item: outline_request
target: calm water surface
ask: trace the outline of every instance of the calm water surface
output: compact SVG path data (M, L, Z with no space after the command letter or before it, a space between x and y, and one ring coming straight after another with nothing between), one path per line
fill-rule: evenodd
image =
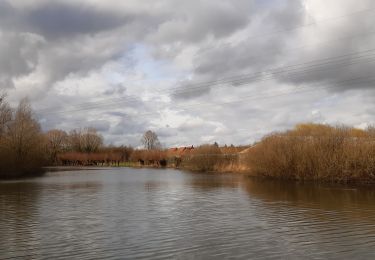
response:
M171 170L129 169L93 170L50 173L43 177L29 180L0 182L0 259L212 259L375 259L375 189L331 187L314 185L290 184L236 177L231 175L210 175L192 174Z

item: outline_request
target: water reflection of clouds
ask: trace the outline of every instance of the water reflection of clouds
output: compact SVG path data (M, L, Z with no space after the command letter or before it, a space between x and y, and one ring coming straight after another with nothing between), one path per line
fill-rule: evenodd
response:
M168 187L170 185L166 182L160 181L155 181L151 180L153 181L146 181L144 187L146 191L153 191Z
M102 188L103 186L103 184L99 182L94 181L92 182L78 182L66 183L50 184L48 185L48 189L61 190L80 190L80 192L96 192Z
M189 173L183 177L185 178L168 180L169 179L159 180L153 180L145 181L144 188L147 191L166 190L187 189L185 188L201 189L205 190L221 188L238 188L240 184L240 177L236 175L227 174L219 175L208 174L194 173Z

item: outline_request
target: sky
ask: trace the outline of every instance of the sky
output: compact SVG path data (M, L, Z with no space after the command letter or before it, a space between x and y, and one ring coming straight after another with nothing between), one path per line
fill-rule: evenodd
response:
M249 144L272 132L288 129L299 123L311 122L315 123L347 125L364 128L375 123L375 2L370 0L196 0L105 0L0 0L0 90L7 92L9 100L14 105L27 96L44 131L57 128L67 131L77 128L94 127L103 135L107 144L139 146L142 134L148 130L155 131L164 147L195 145L217 142L221 145Z

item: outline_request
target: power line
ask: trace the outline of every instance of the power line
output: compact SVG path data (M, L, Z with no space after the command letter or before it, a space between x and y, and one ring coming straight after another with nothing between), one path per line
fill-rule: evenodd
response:
M332 60L328 60L325 62L316 64L312 64L309 66L299 68L298 65L304 65L312 63L310 62L301 64L297 64L288 66L271 69L254 73L254 74L247 77L231 78L228 80L221 81L221 80L216 81L212 81L209 83L204 83L195 87L192 87L186 90L187 93L190 89L206 87L209 87L220 84L234 84L236 85L242 83L243 79L247 84L248 80L256 82L258 81L257 78L261 78L261 81L264 81L264 74L267 73L267 78L271 78L276 75L289 73L295 71L299 73L304 72L304 73L309 72L308 68L314 69L314 68L323 66L324 65L329 65L333 63L332 65L341 65L333 62L340 62L349 61L348 65L357 64L352 61L360 58L366 58L373 57L375 53L365 56L364 55L355 57L350 57L351 54L347 55L339 56L340 59ZM298 69L305 69L302 71L298 71ZM375 50L375 49L372 49L371 52ZM327 59L323 59L323 61L325 60Z
M230 80L231 78L240 77L245 77L250 74L243 74L241 75L233 76L214 81L209 81L192 84L187 84L194 87L194 85L198 87L198 85L203 84L211 84L213 87L213 84L217 85L220 84L220 81ZM136 100L137 99L126 97L119 97L121 98L116 98L106 99L94 102L90 102L82 103L78 106L81 106L92 105L92 103L99 104L97 103L106 102L117 101L132 99ZM371 31L353 36L337 38L335 41L340 40L352 39L363 35L374 35L375 31ZM180 87L176 87L171 89L170 88L159 90L157 89L153 91L155 92L170 92L174 90L177 90L180 94L181 92ZM44 111L50 112L52 108L43 108L45 109L40 109L37 111L42 113ZM289 49L291 51L298 49L302 49L305 47L312 46L310 45L303 45L297 48ZM149 79L145 80L131 81L131 83L143 81L148 81L153 79ZM261 73L262 71L258 72L255 72L251 74L253 75L257 73ZM325 41L325 43L334 42L332 41ZM259 57L256 55L252 55L252 57ZM184 91L188 92L191 90L187 89ZM272 68L275 69L279 69L277 68ZM268 69L271 70L273 69Z
M315 88L311 88L311 86L306 86L302 88L298 88L293 91L288 91L272 95L268 95L258 96L250 95L242 96L242 97L238 99L225 102L221 102L217 104L207 103L200 103L187 106L183 107L179 107L183 109L186 108L195 108L203 106L222 105L231 104L233 103L251 100L256 100L272 98L291 94L296 94L308 92L312 92L318 90L330 89L338 86L334 85L328 85L325 83L323 84L313 84L316 86L322 86ZM331 84L333 83L337 84L354 83L358 84L361 83L371 83L375 81L375 77L372 75L366 78L371 80L362 80L365 78L361 77L353 78L341 81L335 82L331 82ZM154 114L154 112L150 112L149 114ZM145 114L137 114L140 115L147 115ZM363 81L356 81L360 79Z
M318 60L305 63L296 64L278 68L262 72L259 72L252 74L256 76L250 77L244 77L240 78L231 77L230 80L216 81L212 81L211 85L207 84L203 85L198 85L193 89L207 88L219 84L231 84L244 85L255 82L264 81L272 79L276 75L289 73L294 72L294 75L287 75L288 78L296 77L300 74L305 74L310 72L310 70L323 69L328 70L323 66L331 65L335 65L335 67L329 69L337 69L339 65L348 66L362 62L372 62L374 57L375 53L372 53L375 49L371 49L371 50L343 55L332 58ZM92 109L98 108L107 107L119 104L123 104L124 101L130 100L139 101L134 97L128 98L120 100L116 102L109 102L101 103L89 104L85 106L77 107L76 109L55 111L48 111L44 113L40 110L36 112L44 114L55 114L73 112L77 112ZM363 54L356 57L350 57L354 54L359 54L357 53ZM268 76L264 76L265 72L269 72ZM317 61L325 61L323 62L313 64ZM367 58L367 60L361 61L362 58ZM309 65L304 67L300 65ZM188 89L187 92L183 92L188 94Z
M372 83L375 82L375 78L372 74L370 77L362 78L364 77L359 77L336 82L329 82L332 84L337 84L335 85L331 85L327 85L327 83L321 84L313 84L317 88L312 88L312 86L306 86L302 88L297 88L292 91L286 91L279 93L271 95L260 95L256 96L252 95L243 96L238 99L225 102L215 103L217 104L207 103L201 103L189 105L185 106L175 107L176 108L183 111L187 111L189 108L194 110L199 107L206 106L220 105L220 106L229 104L238 103L245 101L253 100L257 101L257 100L273 98L293 94L297 94L309 92L313 92L317 90L326 90L331 88L338 87L336 85L341 84L349 83L356 84ZM154 112L142 113L138 113L137 116L139 117L143 117L151 115L159 114L159 112L152 111ZM123 117L131 118L130 114Z
M317 90L329 89L335 87L335 85L313 84L316 85L321 85L321 87L319 88L311 88L311 86L304 87L304 89L299 89L292 91L288 91L283 93L279 93L274 95L266 95L258 97L250 96L244 96L240 99L226 102L221 102L218 104L213 104L216 105L221 105L221 106L225 104L238 103L247 100L256 100L272 98L288 95L293 94L297 94L309 92L313 92ZM371 77L368 77L368 80L364 81L363 78L354 78L342 81L336 82L335 81L336 84L351 83L358 83L356 84L365 83L371 83L375 82L375 78ZM149 113L137 114L138 117L144 117L148 116L159 113L157 112L153 112ZM247 132L251 130L243 129L239 130L241 131L236 131L236 133L240 132ZM200 105L198 104L194 104L191 108L196 108ZM363 80L358 82L355 81L359 79ZM211 104L200 104L203 105L213 105ZM130 117L132 116L126 115L126 117ZM72 121L77 121L78 123L78 120L74 120ZM189 107L185 107L185 109L187 108Z
M290 28L287 30L296 29L302 27L310 26L318 23L322 23L329 20L334 19L345 18L343 17L351 16L355 14L361 13L368 12L375 10L374 8L369 8L371 9L366 9L357 11L343 15L340 16L327 18L322 20L296 27ZM336 39L337 40L341 40L354 38L364 34L360 34L358 35L347 37ZM52 109L50 108L47 108L39 110L41 112L44 110L49 111ZM284 32L282 31L276 31L271 33L272 34L276 34L279 32ZM252 36L255 37L260 37L263 35L258 35L256 36ZM103 102L107 102L110 100L102 100L104 101ZM310 45L303 45L300 47L308 46ZM370 34L373 34L375 32L370 32ZM150 80L152 79L147 79L147 81ZM137 81L132 81L133 83ZM138 80L138 81L142 81L143 80ZM255 57L258 57L256 56L252 55ZM205 83L201 83L199 84L203 84ZM84 104L85 103L81 104L84 105ZM330 42L332 41L327 41ZM102 101L98 101L101 102L102 102Z

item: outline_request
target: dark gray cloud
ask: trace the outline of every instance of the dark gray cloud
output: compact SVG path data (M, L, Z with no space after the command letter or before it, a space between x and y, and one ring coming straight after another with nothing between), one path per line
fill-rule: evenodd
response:
M106 12L85 4L67 4L56 2L48 2L47 4L31 10L25 16L25 22L27 22L30 27L35 28L35 30L48 38L71 37L78 34L90 34L112 29L125 24L133 19L125 14L121 15L114 13Z
M152 39L156 42L175 42L175 41L188 43L193 42L199 42L208 37L221 38L232 34L244 27L248 24L251 18L251 14L254 12L253 1L242 0L238 1L219 1L209 0L207 1L186 1L180 2L172 1L170 6L169 13L170 17L165 20L165 22L161 23L154 35L152 35Z
M110 129L110 134L115 135L122 136L120 135L135 134L142 133L146 131L148 126L147 121L141 118L134 117L130 117L127 115L112 127L111 131Z
M26 33L0 32L0 80L1 88L6 88L13 87L13 78L26 74L30 73L34 70L37 65L38 59L38 49L42 47L44 44L43 40L38 36Z
M296 84L323 84L331 91L366 88L373 88L374 84L365 79L372 77L372 72L375 68L374 33L372 26L374 19L372 13L373 5L372 1L360 1L365 8L349 9L338 14L332 12L330 19L315 19L309 11L304 9L301 1L290 1L285 5L274 4L273 8L261 9L256 16L257 27L249 23L246 37L235 43L219 43L211 48L205 48L198 52L193 61L194 79L180 83L180 89L174 92L174 97L182 99L193 98L208 93L211 89L221 85L219 79L223 79L228 87L254 83L266 80L275 79L281 83ZM311 42L305 40L312 36ZM200 83L206 81L207 85Z
M237 86L238 85L234 79L245 77L248 84L260 78L258 73L280 63L283 58L283 53L288 41L294 39L297 32L290 29L302 22L305 16L305 12L301 7L301 1L289 1L285 4L278 2L271 8L261 8L253 15L256 19L249 19L247 24L247 29L244 33L245 37L237 42L225 42L216 44L210 48L204 48L198 51L193 59L194 69L194 79L189 82L183 82L181 85L181 90L175 91L174 96L178 98L191 98L201 94L207 93L214 84L215 88L218 85L217 80L229 78L224 84ZM267 34L260 30L257 26L252 24L261 24L264 30L271 32ZM202 84L198 82L205 82L206 80L207 84ZM280 31L283 33L271 33ZM191 91L185 90L190 88Z
M104 120L97 120L95 121L90 121L87 123L87 127L94 128L100 132L107 132L110 128L110 123L108 121Z
M50 2L21 9L14 8L7 0L0 3L0 20L3 23L0 26L7 30L11 30L26 31L42 35L50 40L56 40L62 37L73 37L82 34L94 34L99 32L113 29L132 21L133 17L129 14L124 13L110 12L96 8L91 5L83 3L78 3L74 4L57 1Z
M0 1L0 15L1 27L7 27L14 28L14 24L12 24L12 21L15 21L15 17L16 11L11 5L8 1Z

